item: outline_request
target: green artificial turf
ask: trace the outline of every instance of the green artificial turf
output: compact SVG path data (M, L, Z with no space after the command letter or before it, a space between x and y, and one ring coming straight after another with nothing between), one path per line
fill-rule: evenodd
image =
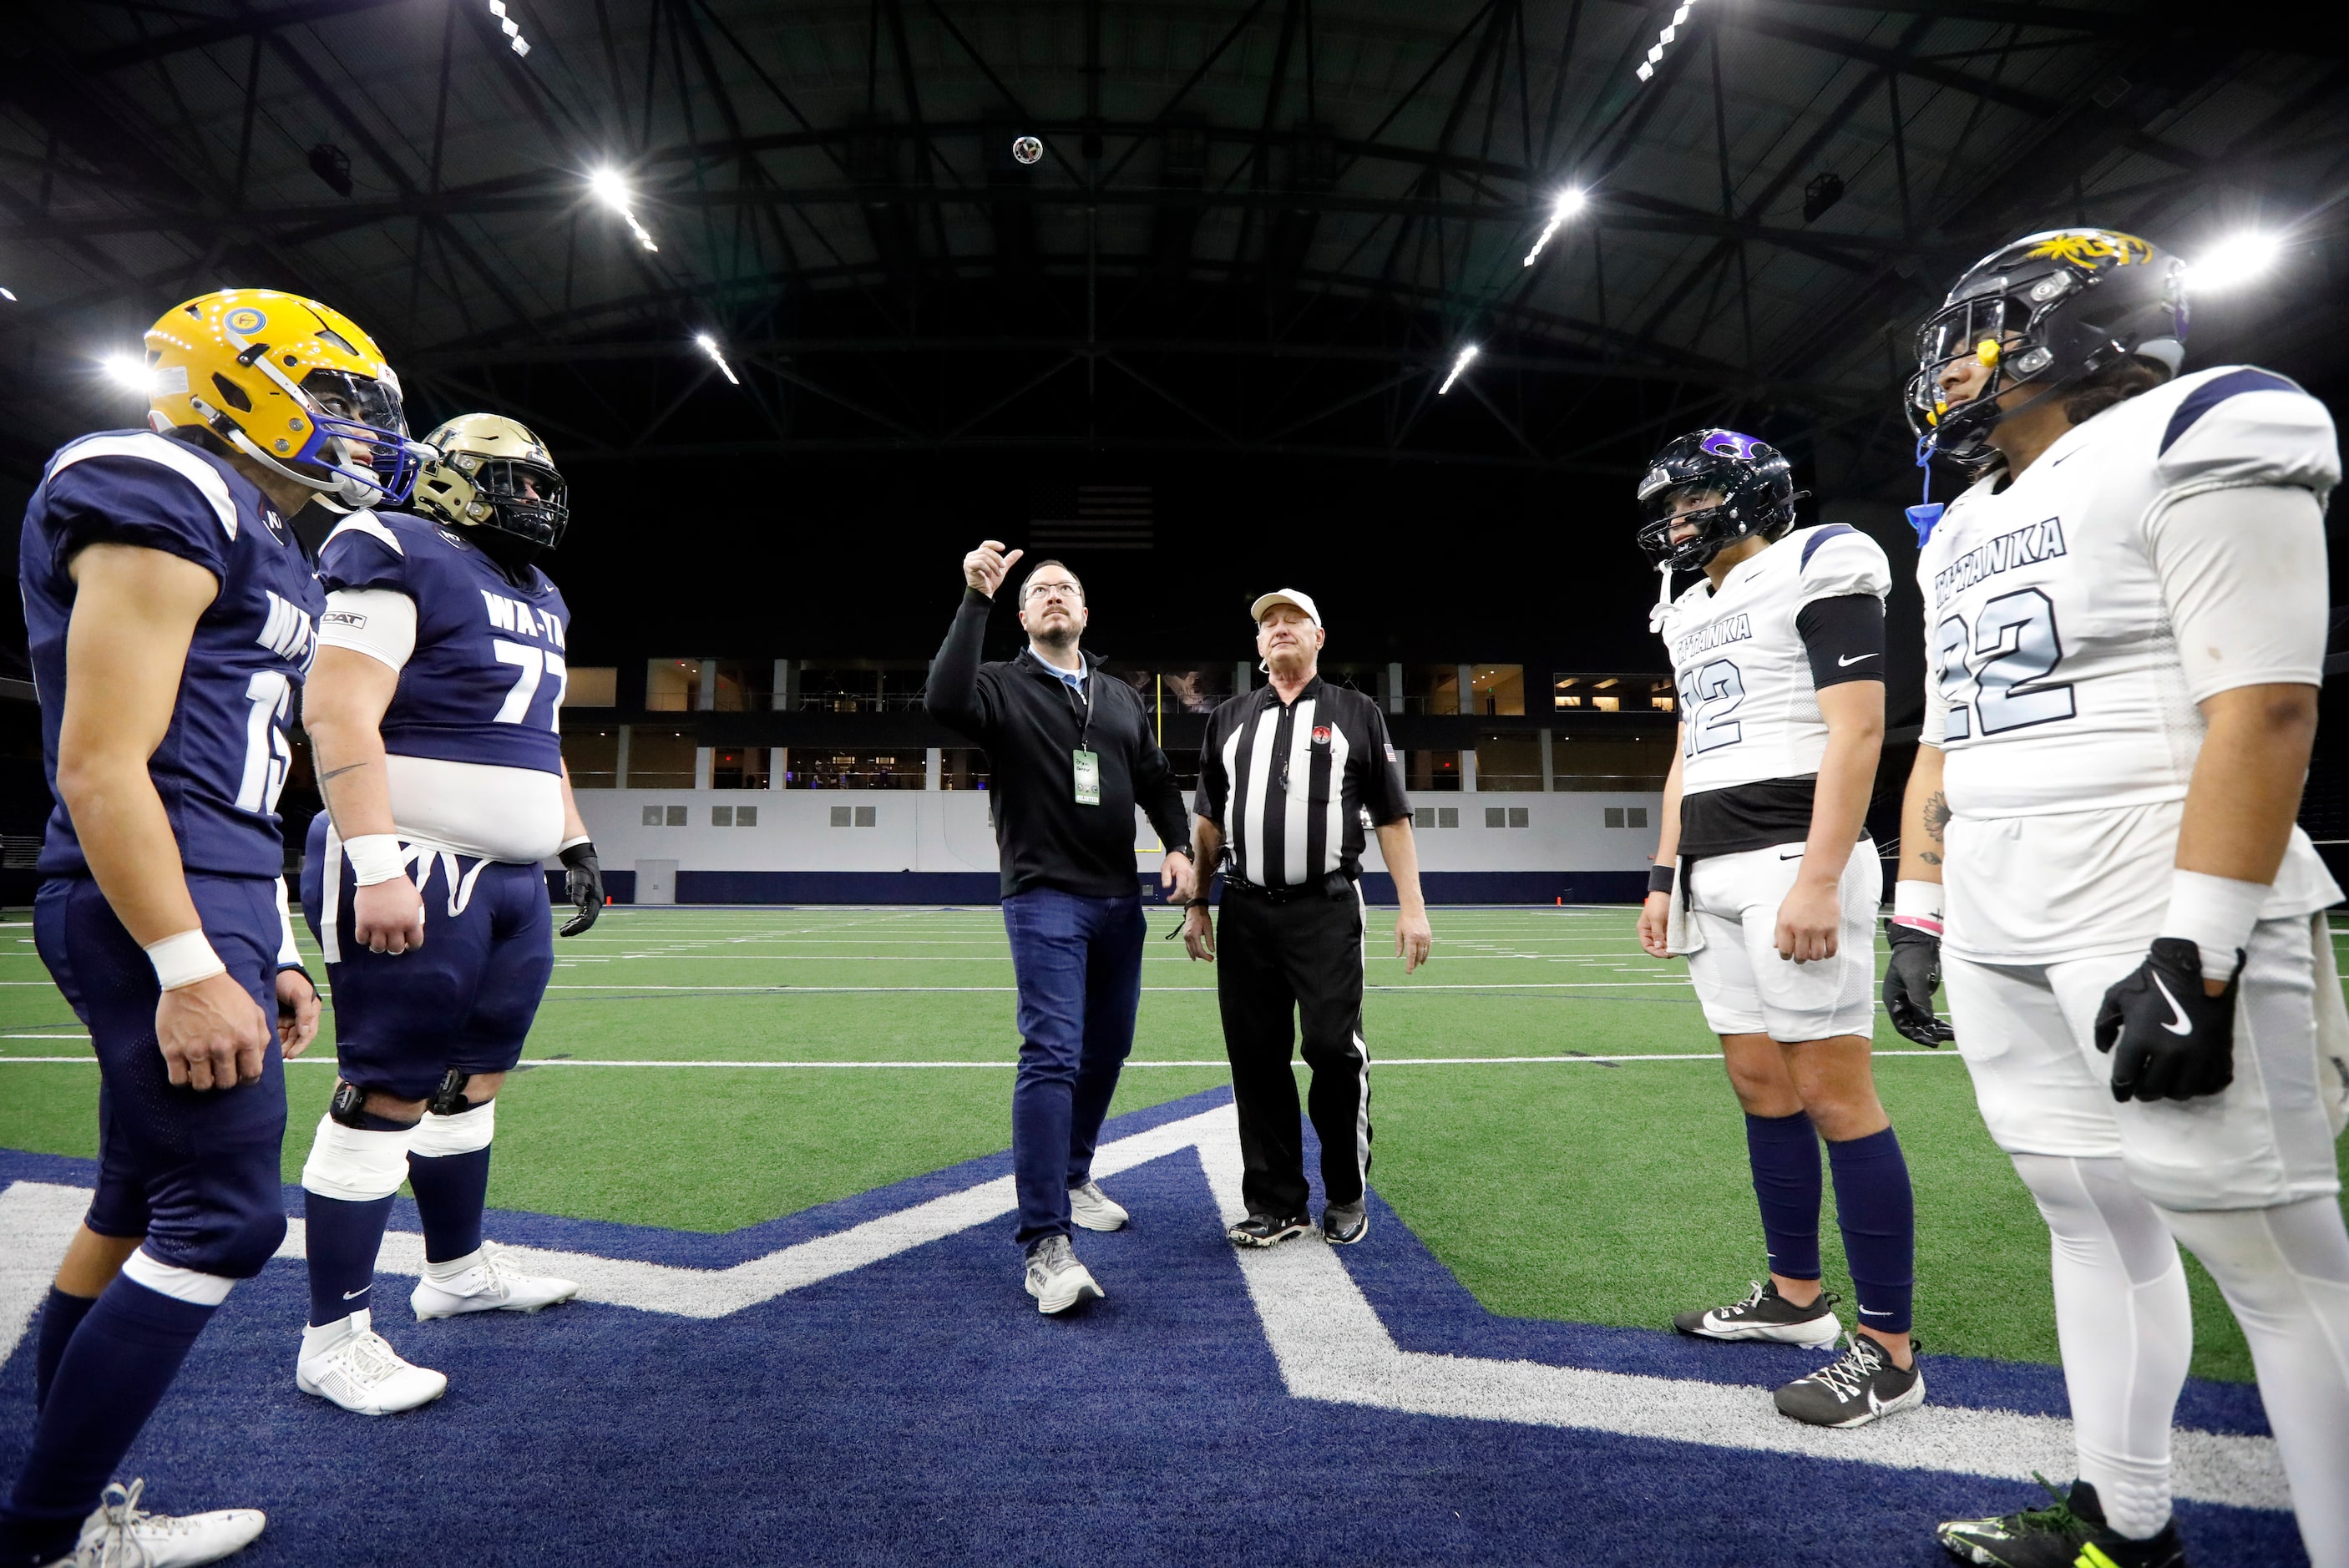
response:
M730 1230L1004 1149L1015 1035L1009 954L995 910L718 910L615 908L592 933L560 944L555 975L520 1075L503 1093L491 1201L500 1207L704 1231ZM1365 1032L1374 1056L1375 1186L1471 1291L1495 1313L1661 1327L1675 1311L1733 1299L1763 1267L1741 1119L1681 965L1647 959L1632 938L1630 910L1438 909L1438 959L1413 978L1384 950L1389 916L1374 912ZM1906 1149L1919 1202L1918 1333L1934 1351L2041 1361L2056 1360L2044 1229L2005 1159L1988 1140L1955 1053L1915 1054L1879 1021L1878 1083ZM83 1062L0 1067L0 1147L94 1155L96 1080L78 1026L32 954L28 924L0 923L0 1057L76 1057ZM1211 971L1161 937L1175 917L1154 911L1135 1055L1113 1109L1132 1110L1224 1083ZM333 1078L331 1023L306 1063L290 1064L286 1180L295 1180ZM2249 1379L2249 1357L2214 1288L2193 1263L2199 1376ZM987 1066L761 1068L562 1066L559 1061L977 1063ZM1413 1059L1578 1055L1707 1058L1413 1066ZM1822 1237L1829 1284L1848 1295L1830 1193Z

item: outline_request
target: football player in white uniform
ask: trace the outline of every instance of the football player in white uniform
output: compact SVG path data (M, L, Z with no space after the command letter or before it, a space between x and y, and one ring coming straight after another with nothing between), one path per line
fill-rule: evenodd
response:
M1859 1316L1846 1355L1776 1392L1779 1410L1814 1424L1851 1427L1923 1402L1925 1388L1909 1341L1914 1212L1905 1160L1872 1084L1873 925L1881 892L1880 861L1863 827L1884 733L1884 606L1890 570L1881 547L1847 525L1793 530L1796 496L1785 458L1748 436L1717 428L1682 435L1662 448L1640 486L1641 544L1657 562L1669 596L1671 570L1702 568L1702 578L1656 614L1675 668L1682 741L1666 784L1661 839L1639 934L1651 954L1685 954L1710 1026L1720 1035L1732 1084L1745 1113L1752 1171L1768 1248L1768 1281L1737 1304L1677 1316L1681 1332L1713 1338L1832 1346L1843 1329L1822 1282L1817 1237L1822 1186L1819 1139L1826 1140Z
M2175 1242L2202 1259L2243 1326L2311 1558L2321 1568L2349 1563L2349 1260L2333 1146L2349 1093L2349 1034L2323 910L2342 896L2294 819L2313 738L2327 613L2323 507L2340 469L2327 411L2284 377L2242 366L2182 375L2184 267L2133 235L2075 229L2026 237L1978 263L1921 330L1910 398L1924 455L1955 459L1975 480L1948 509L1917 508L1930 666L1923 740L1909 787L1895 915L1905 938L1886 986L1900 1027L1924 1038L1936 953L1982 1114L2051 1226L2057 1321L2077 1442L2077 1480L2055 1507L1940 1527L1951 1554L1978 1563L2173 1568L2186 1558L2169 1508L2169 1426L2191 1352L2189 1295Z

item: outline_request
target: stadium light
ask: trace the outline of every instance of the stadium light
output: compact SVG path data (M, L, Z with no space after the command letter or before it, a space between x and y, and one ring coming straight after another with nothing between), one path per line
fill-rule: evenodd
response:
M617 170L606 167L595 170L589 176L589 188L595 198L621 216L634 236L647 252L657 252L657 245L635 215L632 201L632 193L626 179Z
M151 392L152 379L142 356L129 354L115 354L105 356L101 362L101 368L109 379L126 389L147 395Z
M0 287L0 301L5 301L8 303L17 303L17 296L10 290L5 287Z
M1462 374L1481 352L1479 346L1474 344L1468 344L1460 350L1447 376L1437 390L1439 397L1447 394Z
M1651 78L1667 48L1675 39L1681 27L1687 23L1696 0L1682 0L1635 72L1637 77L1642 84Z
M717 342L709 334L700 334L696 336L695 343L716 365L730 384L740 387L740 383L723 355Z
M513 52L519 57L526 57L530 51L530 45L522 36L518 24L509 15L505 0L488 0L488 10L492 16L498 19Z
M1587 204L1587 195L1581 189L1569 187L1556 199L1549 218L1523 262L1523 266L1530 268L1558 229L1565 222L1579 213Z
M2252 282L2268 273L2281 258L2284 242L2278 236L2255 231L2247 231L2223 237L2203 253L2201 259L2189 264L2189 284L2198 290L2224 289Z

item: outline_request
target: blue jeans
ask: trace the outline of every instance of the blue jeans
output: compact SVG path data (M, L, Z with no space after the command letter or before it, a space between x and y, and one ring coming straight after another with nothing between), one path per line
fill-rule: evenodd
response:
M1012 1097L1013 1149L1019 1221L1016 1240L1024 1247L1071 1231L1069 1190L1088 1181L1095 1143L1133 1037L1145 926L1140 896L1088 897L1036 887L1002 902L1019 991L1018 1021L1023 1042Z

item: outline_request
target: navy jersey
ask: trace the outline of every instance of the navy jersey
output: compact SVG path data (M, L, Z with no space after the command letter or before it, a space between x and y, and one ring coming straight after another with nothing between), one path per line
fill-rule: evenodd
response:
M561 773L559 713L568 674L564 655L569 612L554 583L534 566L519 586L458 531L405 512L359 512L343 521L321 550L321 574L328 590L388 590L404 594L416 603L416 641L379 729L389 754Z
M191 561L215 576L220 592L195 625L171 725L149 765L188 872L278 878L285 861L277 802L291 757L289 728L294 693L309 669L324 595L298 542L259 490L224 461L189 443L145 431L127 430L84 436L54 454L28 506L20 540L20 584L43 725L44 763L53 799L67 682L66 644L77 588L67 568L79 550L108 542L155 550ZM52 875L86 875L88 865L61 800L50 815L38 870Z

